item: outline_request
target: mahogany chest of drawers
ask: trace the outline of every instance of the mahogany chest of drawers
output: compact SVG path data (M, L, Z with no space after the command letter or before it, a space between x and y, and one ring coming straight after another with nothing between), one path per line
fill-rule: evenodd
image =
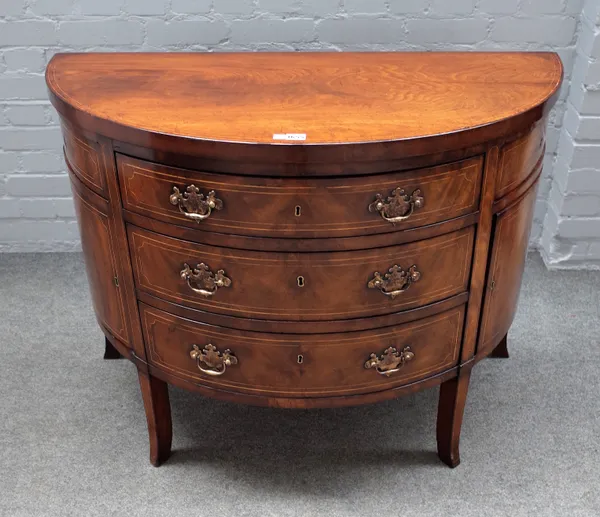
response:
M71 180L95 312L106 339L106 358L125 356L137 365L149 429L151 462L157 466L170 455L172 435L168 383L226 400L287 408L330 407L369 403L440 385L437 436L439 457L450 466L459 465L459 437L471 369L487 355L507 356L506 336L515 312L544 152L545 121L563 77L560 59L553 53L309 53L260 54L79 54L54 56L46 72L50 96L62 119L65 157Z

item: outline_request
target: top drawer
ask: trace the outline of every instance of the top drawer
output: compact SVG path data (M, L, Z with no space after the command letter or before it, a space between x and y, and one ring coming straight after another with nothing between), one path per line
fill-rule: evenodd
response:
M482 156L462 161L420 170L361 177L310 179L296 178L282 179L224 175L186 170L148 162L122 155L116 155L124 208L128 210L171 223L227 234L262 236L308 238L339 237L377 234L428 225L471 213L478 209Z

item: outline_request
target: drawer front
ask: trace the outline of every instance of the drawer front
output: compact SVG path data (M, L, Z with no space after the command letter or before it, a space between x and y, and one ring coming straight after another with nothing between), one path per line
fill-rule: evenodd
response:
M228 234L309 238L366 235L389 232L432 224L475 212L478 208L482 162L481 157L422 170L365 177L337 179L278 179L234 176L205 173L173 168L119 155L117 159L124 208L128 210L171 223ZM208 194L214 190L214 208L207 205ZM187 191L193 184L195 188L190 195Z
M365 251L318 253L285 253L236 250L193 243L164 236L130 225L128 230L137 288L157 297L192 308L235 316L265 319L299 321L342 319L388 314L438 301L467 290L472 253L474 231L472 227L420 242ZM396 270L389 272L396 265Z
M326 396L363 393L382 390L421 380L449 369L457 364L461 342L464 310L462 306L434 316L403 325L370 331L320 335L287 335L244 332L192 322L140 303L141 315L148 360L153 365L176 376L207 386L261 395L298 396Z

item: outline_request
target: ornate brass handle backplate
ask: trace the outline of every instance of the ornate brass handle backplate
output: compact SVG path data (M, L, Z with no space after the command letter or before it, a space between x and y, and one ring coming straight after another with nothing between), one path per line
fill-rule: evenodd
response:
M227 368L227 367L238 364L238 360L229 348L222 353L212 344L208 344L201 350L197 345L193 345L192 349L190 352L190 357L195 360L199 370L204 373L211 376L219 376L224 374ZM209 369L201 367L201 363L207 365Z
M395 265L389 269L387 273L383 276L378 272L374 272L374 277L368 283L368 287L380 289L381 292L393 299L400 294L406 291L413 283L418 281L421 277L421 273L417 270L417 266L413 265L406 271L398 265Z
M395 347L390 347L385 350L382 355L378 357L375 353L371 354L369 360L363 365L367 369L375 368L378 374L389 376L397 372L408 362L414 359L415 355L409 346L405 346L399 353Z
M225 274L224 270L218 270L216 274L211 271L207 265L203 263L199 264L193 269L185 262L184 268L180 273L181 278L187 281L189 288L196 293L207 297L212 296L217 292L218 288L231 286L231 280ZM191 285L194 284L199 287Z
M177 186L173 186L173 192L169 198L171 204L178 206L179 210L186 217L193 220L198 223L208 218L211 214L213 210L221 210L223 207L223 202L216 197L215 191L210 191L206 197L200 191L195 185L191 185L186 188L186 192L182 194Z
M415 208L420 208L424 206L424 200L420 189L416 189L410 195L406 194L405 190L398 187L392 191L392 195L385 200L381 194L376 194L376 200L370 204L368 208L370 212L378 211L383 219L393 224L406 220L412 215Z

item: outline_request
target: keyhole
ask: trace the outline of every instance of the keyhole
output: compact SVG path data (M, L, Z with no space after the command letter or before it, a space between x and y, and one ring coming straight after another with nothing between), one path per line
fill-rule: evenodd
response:
M305 280L303 276L298 276L297 279L297 285L300 287L304 287L305 283Z
M296 206L295 207L295 216L297 217L301 216L301 207L302 206L298 205Z
M297 360L298 364L302 364L303 362L303 355L298 355Z

